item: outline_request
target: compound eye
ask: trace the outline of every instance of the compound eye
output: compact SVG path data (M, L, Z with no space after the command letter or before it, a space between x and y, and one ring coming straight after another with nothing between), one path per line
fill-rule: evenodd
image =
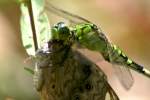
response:
M58 22L60 23L57 23L58 28L66 26L67 25L63 22Z
M54 28L59 28L65 26L66 26L64 22L60 22L56 24L55 23Z
M63 40L67 40L67 38L68 38L70 34L70 30L68 26L65 26L67 25L63 22L60 22L56 24L53 29L52 32L55 39Z
M60 22L56 24L55 27L56 28L57 28L59 33L62 34L68 34L70 32L69 29L64 22Z
M66 26L62 26L64 27L60 27L58 30L60 34L69 34L70 31L68 27Z

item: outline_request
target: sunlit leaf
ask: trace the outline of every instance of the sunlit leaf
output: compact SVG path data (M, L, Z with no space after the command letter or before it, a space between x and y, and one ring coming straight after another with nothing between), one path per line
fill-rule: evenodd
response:
M38 45L40 48L43 44L43 43L47 42L50 38L50 27L48 17L44 10L44 3L45 5L44 0L32 0L32 5L34 17L35 26L37 35Z
M47 15L46 14L44 11L44 1L42 0L31 0L32 7L32 11L33 15L34 23L31 23L30 18L31 16L29 12L29 5L28 3L30 2L21 2L21 6L20 4L22 14L21 19L21 26L22 38L23 44L26 50L29 55L35 55L35 46L33 38L33 33L32 33L33 31L31 27L31 24L35 24L34 25L36 36L38 47L41 48L42 45L50 39L50 27Z
M22 39L23 45L24 46L26 50L29 55L34 55L35 54L35 50L34 45L32 32L30 20L30 17L27 4L23 3L21 3L21 10L22 14L20 22L21 26Z

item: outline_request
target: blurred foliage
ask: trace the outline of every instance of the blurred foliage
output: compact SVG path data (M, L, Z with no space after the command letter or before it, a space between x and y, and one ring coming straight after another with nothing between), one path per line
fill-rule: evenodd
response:
M16 2L16 0L0 0L0 6L2 7L6 7L6 5L9 6L7 5L11 5L11 4Z

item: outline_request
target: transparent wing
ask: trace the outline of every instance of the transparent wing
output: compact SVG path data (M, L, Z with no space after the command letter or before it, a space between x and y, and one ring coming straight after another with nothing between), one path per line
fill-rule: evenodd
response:
M115 56L113 52L112 53L112 49L110 45L112 44L109 42L108 41L108 46L107 46L110 62L110 64L111 62L114 69L116 75L122 86L127 90L129 90L132 86L134 82L134 80L129 68L129 67L123 64L114 64L113 62L113 58L111 58Z
M124 88L128 90L129 89L130 89L134 82L133 78L128 66L124 66L123 64L118 65L120 64L114 64L113 61L113 57L116 57L115 54L112 49L111 43L106 36L101 30L96 30L98 31L94 31L98 33L100 38L103 39L103 42L104 40L107 45L107 48L108 52L107 53L109 54L105 54L109 56L110 64L111 62L113 66L117 77L122 85L123 85Z
M76 24L83 23L91 23L91 22L84 18L79 16L66 11L58 8L54 6L50 3L50 0L45 0L45 10L47 10L57 15L62 17L63 18L67 19L68 20L72 23Z
M129 66L124 66L113 64L113 65L116 75L120 82L126 90L129 90L132 86L134 82L134 80L130 70L128 67Z
M80 48L76 47L78 48L74 48L78 51L90 60L94 63L96 63L104 61L104 59L100 53L96 52L83 48Z

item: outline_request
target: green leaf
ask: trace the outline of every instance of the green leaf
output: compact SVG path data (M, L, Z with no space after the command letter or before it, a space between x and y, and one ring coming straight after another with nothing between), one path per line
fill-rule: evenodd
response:
M34 45L32 31L30 21L30 17L28 9L28 7L25 3L21 3L21 7L20 5L22 13L22 14L20 22L21 28L22 38L23 46L24 46L26 50L29 55L34 55L35 53Z
M43 44L49 40L50 38L50 27L48 17L44 10L44 1L42 0L31 0L32 12L33 13L34 25L36 36L36 40L38 41L36 41L39 48L41 48ZM30 19L31 17L30 13L29 12L29 4L27 4L31 2L27 2L30 0L22 0L25 2L21 2L20 6L22 14L20 22L21 24L21 28L22 38L23 46L24 46L26 50L29 55L35 55L35 44L33 38L33 33L32 33L33 31L31 25L32 24Z
M40 48L43 44L43 43L47 42L50 38L50 26L49 22L48 17L44 9L44 5L45 7L44 2L43 0L32 0L32 4L34 17L35 24L36 28L35 26L37 34L38 45Z

